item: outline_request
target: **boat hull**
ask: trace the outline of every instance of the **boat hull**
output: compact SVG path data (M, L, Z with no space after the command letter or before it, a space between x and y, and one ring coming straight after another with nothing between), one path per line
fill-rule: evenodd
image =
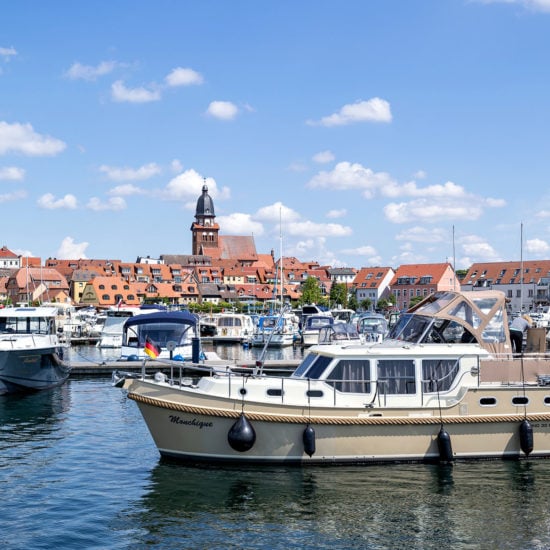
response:
M0 394L42 390L51 388L63 384L70 374L70 366L62 361L63 349L56 347L47 347L38 349L17 349L0 351Z
M343 464L347 463L436 462L444 458L439 449L438 435L442 427L449 435L453 459L516 459L527 456L521 447L520 426L526 417L534 431L534 447L529 457L550 457L550 413L541 408L539 413L522 414L518 407L511 407L506 411L492 411L489 415L476 410L472 403L469 414L467 400L461 403L462 409L450 410L440 419L436 410L428 411L325 410L313 411L310 417L307 408L275 407L244 405L244 414L252 426L256 436L251 448L243 452L234 450L228 440L228 434L241 414L241 402L237 400L194 399L190 395L183 399L174 391L165 393L143 386L143 381L132 381L128 396L136 401L161 455L184 461L216 461L250 463ZM309 457L304 442L304 431L308 425L314 429L314 452ZM550 394L548 389L541 388L537 399L542 400ZM499 400L504 401L518 392L510 391L510 395L501 394Z

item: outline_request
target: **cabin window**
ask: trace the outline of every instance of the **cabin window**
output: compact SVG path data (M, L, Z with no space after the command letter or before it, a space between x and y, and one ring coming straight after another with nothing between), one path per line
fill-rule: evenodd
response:
M342 392L357 393L370 393L371 389L371 383L370 360L358 360L350 359L339 361L326 380L326 382L337 390Z
M484 397L480 398L479 403L482 406L496 406L497 402L497 401L495 397Z
M446 391L450 389L459 370L459 359L428 359L422 361L422 391L425 393L434 393L438 391Z
M306 396L309 397L321 397L323 396L323 392L320 390L309 390L306 392Z
M281 389L277 389L269 388L271 389L267 389L267 395L270 396L282 396L282 392L283 393Z
M381 394L412 394L416 393L415 371L415 365L413 360L388 359L390 360L379 360L377 365L378 371L378 389Z
M527 397L523 396L517 396L512 398L512 404L516 406L522 406L527 405L529 401Z

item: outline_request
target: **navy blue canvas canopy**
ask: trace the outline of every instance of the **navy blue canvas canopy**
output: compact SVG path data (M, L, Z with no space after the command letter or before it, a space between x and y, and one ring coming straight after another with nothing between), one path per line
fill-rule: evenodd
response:
M159 323L176 323L192 325L196 325L198 321L196 316L187 311L168 311L164 312L161 312L137 315L127 319L124 325L125 329L131 326Z

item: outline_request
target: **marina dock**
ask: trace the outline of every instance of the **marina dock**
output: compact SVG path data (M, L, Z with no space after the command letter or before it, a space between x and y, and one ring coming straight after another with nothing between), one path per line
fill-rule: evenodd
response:
M167 372L174 368L174 373L179 372L180 367L184 370L186 365L193 365L190 363L171 361L147 360L143 366L143 361L121 361L116 360L97 363L89 361L71 361L71 373L70 377L91 376L106 376L111 377L113 372L120 371L140 373L144 367L147 374L151 374L158 371ZM225 360L208 361L208 360L192 366L225 368L227 367L238 372L248 372L252 373L256 367L255 361L236 360L238 361ZM265 374L276 375L289 375L298 365L300 360L292 360L285 359L281 360L268 360L264 362L263 371Z

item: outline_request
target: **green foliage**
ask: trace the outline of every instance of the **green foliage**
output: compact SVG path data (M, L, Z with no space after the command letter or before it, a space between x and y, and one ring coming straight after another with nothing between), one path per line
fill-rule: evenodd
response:
M302 293L301 304L319 304L322 300L322 293L317 279L313 277L308 277L302 286Z
M343 308L347 308L348 304L348 293L347 286L343 283L333 283L331 287L330 294L330 302L333 306L338 305L342 306Z

